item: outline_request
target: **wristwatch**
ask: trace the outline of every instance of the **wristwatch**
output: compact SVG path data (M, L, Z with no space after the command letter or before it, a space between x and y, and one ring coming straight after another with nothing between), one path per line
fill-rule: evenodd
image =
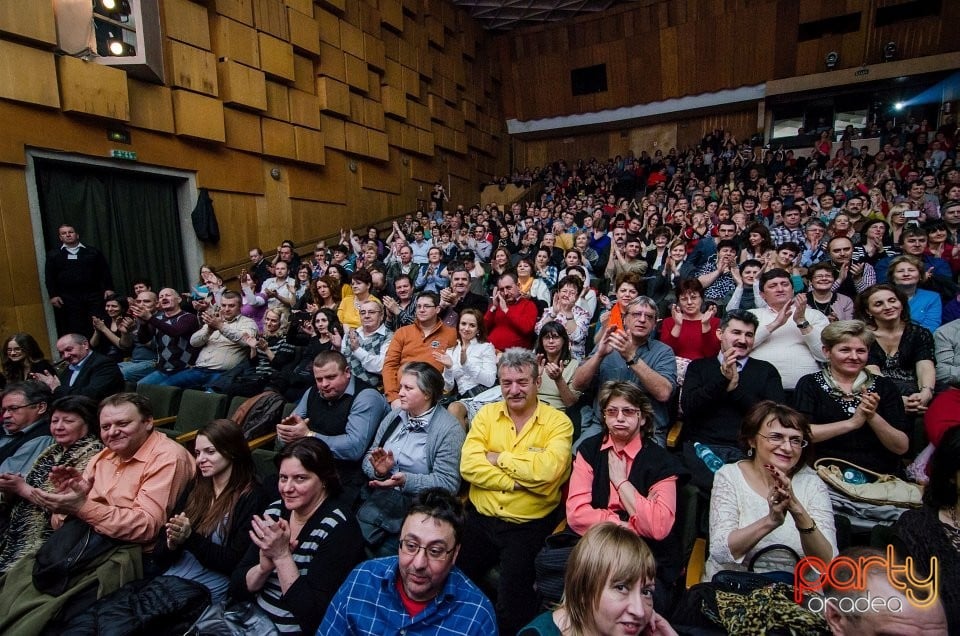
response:
M805 320L798 323L796 323L797 328L801 330L805 329L810 326L810 325L809 321Z

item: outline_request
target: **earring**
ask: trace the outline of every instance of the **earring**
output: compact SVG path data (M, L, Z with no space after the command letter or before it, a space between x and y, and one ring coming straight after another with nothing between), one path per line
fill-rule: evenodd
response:
M754 454L754 448L749 448L747 452L747 457L752 458Z

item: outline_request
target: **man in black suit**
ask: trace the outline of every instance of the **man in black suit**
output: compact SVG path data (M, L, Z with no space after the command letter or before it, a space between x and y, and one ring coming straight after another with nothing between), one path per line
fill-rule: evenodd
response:
M712 489L713 473L696 454L694 443L698 442L707 446L727 464L745 458L738 441L742 419L753 406L763 400L786 401L780 376L776 368L766 361L750 358L759 321L756 316L746 310L732 310L726 314L718 330L722 352L716 357L699 358L690 363L686 372L681 398L683 417L683 462L692 474L692 482L706 494Z
M485 314L489 306L489 301L488 297L473 293L470 289L470 273L460 265L452 270L450 286L440 291L440 316L443 323L456 329L459 321L459 316L465 309L472 308Z
M61 357L69 366L56 376L47 372L35 375L37 379L45 383L54 393L54 399L69 395L83 395L99 401L110 395L123 391L125 385L122 374L117 364L105 356L91 350L89 341L85 336L78 334L68 334L57 341L56 346Z
M61 241L60 247L47 253L45 268L45 283L52 305L55 309L58 330L60 334L78 333L87 336L92 335L93 328L90 316L102 314L104 298L113 293L113 282L109 266L105 257L98 249L82 244L75 228L67 223L59 227L58 236Z

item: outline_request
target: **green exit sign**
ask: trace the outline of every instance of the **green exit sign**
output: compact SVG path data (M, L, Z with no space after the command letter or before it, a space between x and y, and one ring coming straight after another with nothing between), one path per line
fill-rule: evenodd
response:
M112 149L110 152L110 157L112 158L133 161L137 161L137 152L130 150L126 150Z

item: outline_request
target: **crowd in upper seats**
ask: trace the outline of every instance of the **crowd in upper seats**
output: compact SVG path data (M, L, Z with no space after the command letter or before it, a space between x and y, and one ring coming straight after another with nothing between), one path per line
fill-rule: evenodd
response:
M609 520L644 538L656 560L654 608L668 616L683 563L677 535L681 491L690 482L709 503L709 573L746 562L774 543L829 561L841 548L835 514L843 515L855 533L892 522L902 548L924 562L938 550L944 601L955 600L960 570L957 496L930 482L925 516L861 505L830 492L809 466L814 457L831 457L926 484L940 474L960 417L960 171L956 166L956 126L947 115L939 129L911 118L879 127L879 151L871 154L853 129L820 132L812 150L757 149L718 129L692 148L599 160L559 161L513 175L514 183L543 185L537 200L508 206L455 204L438 182L424 208L380 229L349 230L301 255L285 240L270 258L257 246L235 285L205 264L187 292L139 280L129 293L114 289L101 254L67 224L45 266L48 289L64 330L55 347L63 364L53 367L29 333L11 335L0 353L4 381L0 481L9 526L0 541L0 569L15 568L72 517L123 543L138 546L144 574L174 576L200 585L213 598L252 599L282 631L315 632L337 588L364 554L418 556L399 529L365 546L356 506L395 490L410 498L432 488L469 492L460 566L480 585L490 564L502 567L495 605L501 633L517 633L537 612L532 559L561 518L579 535ZM169 385L249 397L271 390L297 406L276 426L280 484L258 484L240 432L215 421L199 431L194 459L153 428L148 403L123 391L124 383ZM107 488L108 472L135 461L138 480L156 479L155 489ZM792 565L776 555L759 560L756 570L792 575ZM945 602L951 627L960 628L960 603ZM944 542L911 541L913 531L945 535ZM400 588L413 622L421 607Z

